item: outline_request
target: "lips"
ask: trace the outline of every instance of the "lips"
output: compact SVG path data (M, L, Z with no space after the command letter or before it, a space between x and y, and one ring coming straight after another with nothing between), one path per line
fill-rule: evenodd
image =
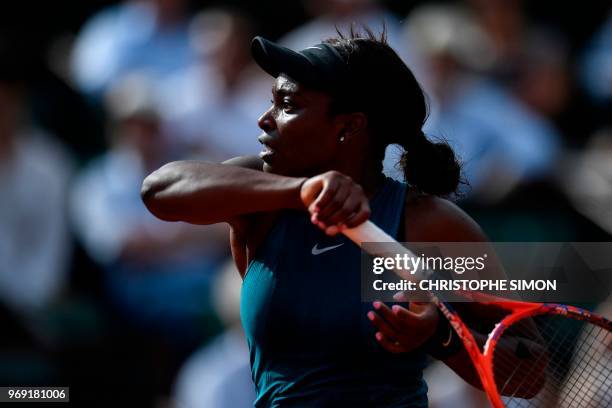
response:
M270 143L273 139L270 135L266 134L262 134L262 135L258 137L259 142L262 144L263 148L261 152L259 153L259 157L265 162L270 162L276 153L276 149Z
M264 149L259 153L259 157L265 162L270 162L275 154L275 152L264 145Z

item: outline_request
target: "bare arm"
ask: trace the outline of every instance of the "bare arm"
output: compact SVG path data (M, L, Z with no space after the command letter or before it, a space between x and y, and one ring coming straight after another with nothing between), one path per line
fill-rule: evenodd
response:
M142 185L141 196L149 211L162 220L171 221L183 221L195 224L210 224L227 221L245 214L291 208L304 209L300 196L301 185L307 179L280 176L238 166L242 164L240 159L233 159L225 164L216 164L197 161L178 161L167 164L146 177Z

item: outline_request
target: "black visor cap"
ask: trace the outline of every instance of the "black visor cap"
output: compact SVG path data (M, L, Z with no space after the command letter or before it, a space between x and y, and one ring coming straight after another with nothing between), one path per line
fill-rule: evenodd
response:
M340 54L330 44L318 44L300 51L294 51L258 36L253 39L251 49L254 60L262 69L274 77L278 77L281 73L285 74L296 81L312 88L324 90L337 90L347 78L347 67Z

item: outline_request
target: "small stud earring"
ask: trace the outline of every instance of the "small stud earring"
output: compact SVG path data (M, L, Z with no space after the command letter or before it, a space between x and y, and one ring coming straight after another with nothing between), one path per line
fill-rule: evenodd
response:
M342 135L339 139L340 142L343 142L345 139L344 135L343 137Z

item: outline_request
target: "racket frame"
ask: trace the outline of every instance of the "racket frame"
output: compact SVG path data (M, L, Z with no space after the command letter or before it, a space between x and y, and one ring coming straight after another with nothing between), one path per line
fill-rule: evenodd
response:
M506 408L494 379L494 364L493 359L495 348L499 340L506 330L515 323L528 318L546 314L562 316L591 323L612 332L612 321L589 311L574 306L552 303L539 303L510 300L483 294L469 294L473 301L501 308L511 313L500 321L488 335L482 351L470 330L463 322L451 305L440 300L436 295L428 291L428 296L445 317L462 342L472 362L491 405L495 408ZM414 256L412 252L369 220L354 228L342 231L348 238L361 247L364 242L388 243L392 245L394 250Z

